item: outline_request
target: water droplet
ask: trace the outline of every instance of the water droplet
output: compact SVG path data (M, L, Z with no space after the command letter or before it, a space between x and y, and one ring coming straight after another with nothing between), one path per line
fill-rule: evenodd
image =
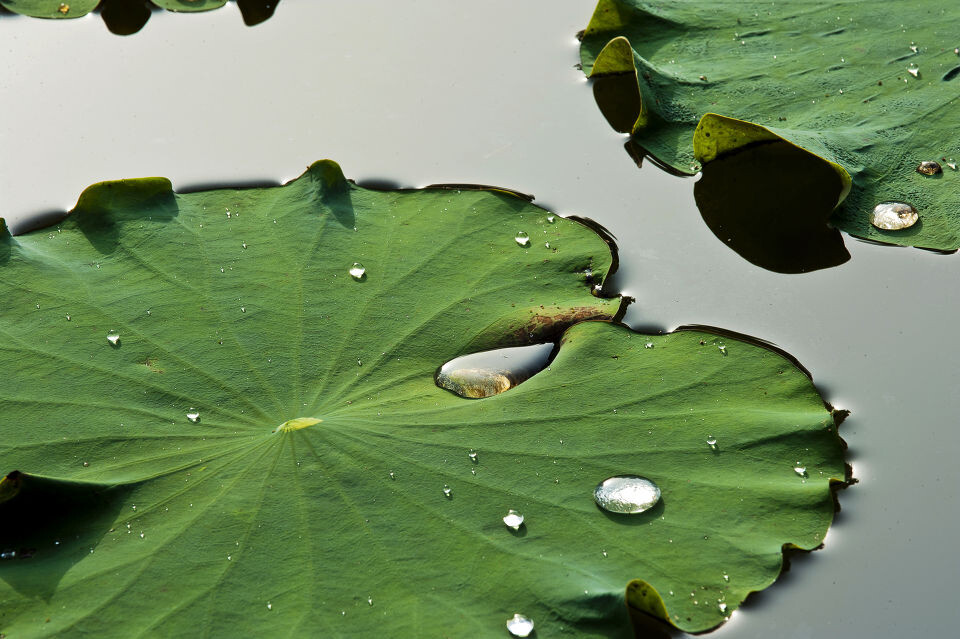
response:
M200 420L200 415L198 410L194 408L190 408L186 415L189 421L193 423L198 423Z
M512 347L476 353L456 358L444 364L436 376L436 384L462 397L473 398L484 398L499 394L525 381L545 367L553 348L553 344L539 344L534 346Z
M272 604L271 602L267 602L266 606L268 610L272 610Z
M69 321L71 320L71 316L69 315L70 314L66 315L66 320Z
M478 462L478 453L476 450L472 449L468 452L468 458L469 458L471 462L476 463Z
M16 550L6 550L1 552L0 553L0 559L6 560L7 559L14 559L16 556Z
M362 360L358 358L357 361L358 368L360 366L362 366Z
M719 602L721 603L718 603L718 608L720 612L721 613L725 613L727 609L727 604L723 602Z
M605 559L608 555L606 550L602 550L602 555Z
M68 14L70 10L70 5L66 3L60 3L58 7L58 12L64 15Z
M807 477L807 472L806 467L801 465L798 463L793 469L796 474L801 477Z
M152 315L152 312L149 308L146 312L146 313L148 316Z
M354 262L349 270L349 274L356 280L360 280L364 277L365 273L365 268L362 264L358 262Z
M710 447L712 449L716 449L717 447L717 439L713 436L711 435L706 438L706 442Z
M83 467L89 467L89 462L85 461L82 464Z
M225 269L222 267L220 267L220 272L223 273L225 272Z
M545 242L544 246L549 249L550 248L550 244L549 242Z
M729 575L727 574L723 574L723 577L724 581L729 581Z
M930 176L940 174L942 173L942 168L939 162L927 160L928 161L923 161L917 166L916 171L919 173Z
M912 64L908 66L907 71L912 77L918 78L920 74L919 68L916 64Z
M232 560L232 556L231 555L227 555L227 560L230 561Z
M231 217L231 212L228 210L226 210L226 216L229 220Z
M242 248L245 249L249 246L245 243L247 242L242 242Z
M659 487L653 482L646 478L636 475L617 475L609 478L598 484L594 491L594 498L598 506L609 512L624 514L634 514L641 513L651 508L659 501L661 494Z
M725 345L721 344L717 346L719 350L723 355L726 355L726 349Z
M515 531L520 529L524 522L524 516L518 511L513 509L509 509L507 515L502 518L505 525L509 528Z
M373 602L372 597L368 596L367 601L369 606L373 606Z
M650 349L654 348L654 344L651 342L646 342L645 344L645 348Z
M443 488L443 492L444 496L448 498L452 498L452 490L448 485L444 484Z
M524 638L529 636L534 631L534 624L533 620L516 612L514 616L506 621L506 626L508 631L512 636Z
M242 313L245 313L245 307L241 306L240 309Z
M554 215L548 215L546 219L547 219L547 222L551 224L555 223L555 219L556 219Z
M958 170L958 166L956 162L955 162L953 158L951 158L945 162L946 164L951 170L956 171Z
M870 223L878 229L887 230L897 230L912 227L919 219L918 213L914 207L908 204L899 202L885 202L877 205L873 210L870 217Z
M142 540L145 536L143 532L142 531L139 535Z
M912 44L912 45L909 46L909 48L913 53L917 53L918 52L918 48L917 46Z
M392 471L389 472L389 478L390 476L391 480L396 480L395 473Z
M514 239L520 247L525 247L529 246L530 241L528 233L524 231L518 231Z
M116 331L112 330L108 332L106 339L111 346L119 346L120 342L120 334Z

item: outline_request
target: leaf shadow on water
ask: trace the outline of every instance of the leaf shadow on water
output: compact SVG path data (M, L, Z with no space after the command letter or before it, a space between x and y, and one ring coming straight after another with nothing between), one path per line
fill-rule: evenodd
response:
M59 480L36 476L14 471L7 475L0 484L0 550L9 557L0 561L0 579L24 596L50 600L64 574L94 549L114 523L121 508L133 489L134 485L115 485Z
M807 272L837 266L851 259L840 232L828 225L828 220L842 190L842 183L834 169L820 158L787 142L776 141L756 144L708 163L703 167L702 178L694 185L694 196L704 221L717 238L749 262L771 271L790 274Z

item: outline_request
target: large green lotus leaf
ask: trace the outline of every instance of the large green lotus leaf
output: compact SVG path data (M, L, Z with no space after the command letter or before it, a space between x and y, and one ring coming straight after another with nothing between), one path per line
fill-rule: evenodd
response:
M176 194L162 178L102 183L88 189L62 224L19 237L0 232L0 459L7 476L0 484L0 631L11 637L250 636L503 637L505 620L518 611L535 619L540 636L618 636L630 633L624 592L634 607L694 632L718 626L749 592L767 587L780 571L783 545L817 548L834 515L831 483L846 478L835 418L803 371L772 349L695 330L648 338L607 320L618 314L622 302L590 293L616 263L607 241L582 223L552 216L509 191L438 188L413 191L374 191L346 182L336 164L323 160L283 187ZM435 386L434 375L441 363L466 352L558 339L563 340L550 367L502 395L471 401ZM629 472L650 477L663 491L659 504L640 515L614 515L596 507L592 492L600 480ZM522 511L527 524L514 534L500 521L510 508ZM358 280L347 272L356 261L366 269ZM528 247L514 240L519 230L531 235Z
M960 18L960 4L938 0L865 0L719 3L708 0L643 1L639 0L600 0L582 39L581 56L584 72L593 77L636 75L640 97L629 99L634 140L660 161L677 170L693 174L703 164L755 143L783 139L812 153L834 166L846 184L831 222L850 234L889 243L949 250L960 248L960 175L946 164L960 158L960 143L956 136L960 90L960 61L956 25ZM870 226L869 215L876 203L896 200L911 204L920 212L920 223L901 231L884 231ZM945 173L930 178L915 171L921 161L940 161Z

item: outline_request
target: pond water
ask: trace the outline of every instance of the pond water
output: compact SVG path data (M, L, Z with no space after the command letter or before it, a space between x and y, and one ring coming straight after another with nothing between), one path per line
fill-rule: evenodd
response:
M719 639L753 638L955 636L954 579L960 565L953 547L958 520L960 373L949 354L960 303L956 284L960 257L873 245L843 236L850 261L814 273L782 275L756 267L722 244L703 221L694 201L694 180L673 177L648 164L639 171L623 149L625 137L609 128L579 70L575 33L584 27L594 7L593 0L523 3L494 0L463 7L439 0L411 3L281 3L273 17L254 28L245 27L235 6L200 15L155 14L140 33L126 38L111 35L96 16L60 23L0 15L0 149L0 213L15 229L42 213L70 209L83 188L99 180L156 175L169 177L178 191L225 184L278 183L299 175L308 163L329 156L359 182L415 187L444 182L498 185L537 195L536 203L562 215L589 216L613 232L620 246L619 289L637 298L624 320L637 329L656 332L691 323L717 326L772 341L802 361L829 402L853 412L841 428L859 484L841 494L842 510L821 551L797 560L777 585L751 599L715 636Z

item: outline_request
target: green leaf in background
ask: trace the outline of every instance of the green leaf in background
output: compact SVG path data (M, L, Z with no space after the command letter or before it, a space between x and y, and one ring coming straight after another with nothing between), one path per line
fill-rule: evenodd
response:
M0 0L0 6L17 14L34 17L61 19L82 17L97 9L105 23L112 32L119 35L128 35L138 32L150 18L150 6L147 0L78 0L67 2L56 0ZM270 18L280 0L235 0L248 27L258 24ZM201 12L219 8L227 4L227 0L149 0L154 6L174 12Z
M600 0L582 39L581 61L588 77L634 76L638 84L617 118L607 115L614 127L626 123L636 142L661 162L678 171L695 173L700 165L752 145L782 139L831 163L845 185L831 223L852 235L888 243L948 250L960 248L960 176L954 167L960 158L960 144L956 136L960 90L960 38L955 27L960 19L960 4L935 0L871 0L718 3L707 0L678 0L668 3L633 0ZM908 202L918 210L921 222L905 230L885 231L873 227L868 220L875 205L888 201ZM944 172L930 177L916 171L921 161L939 161Z
M323 160L287 186L177 194L162 177L102 183L89 188L61 224L20 236L0 233L0 463L0 632L12 637L251 636L500 637L514 612L533 618L540 636L610 637L630 634L625 592L633 607L695 632L719 626L749 592L767 587L778 576L784 544L812 550L820 544L835 512L831 484L846 478L836 421L806 374L780 353L739 339L693 330L649 338L606 320L617 317L623 302L590 294L616 266L609 244L586 225L549 214L513 193L494 189L369 190L345 181L338 165ZM439 365L464 353L562 338L550 367L504 393L480 400L463 399L433 383ZM618 515L597 508L592 494L599 481L618 474L641 474L657 483L663 498L644 514ZM511 508L524 514L525 524L514 532L501 521Z

